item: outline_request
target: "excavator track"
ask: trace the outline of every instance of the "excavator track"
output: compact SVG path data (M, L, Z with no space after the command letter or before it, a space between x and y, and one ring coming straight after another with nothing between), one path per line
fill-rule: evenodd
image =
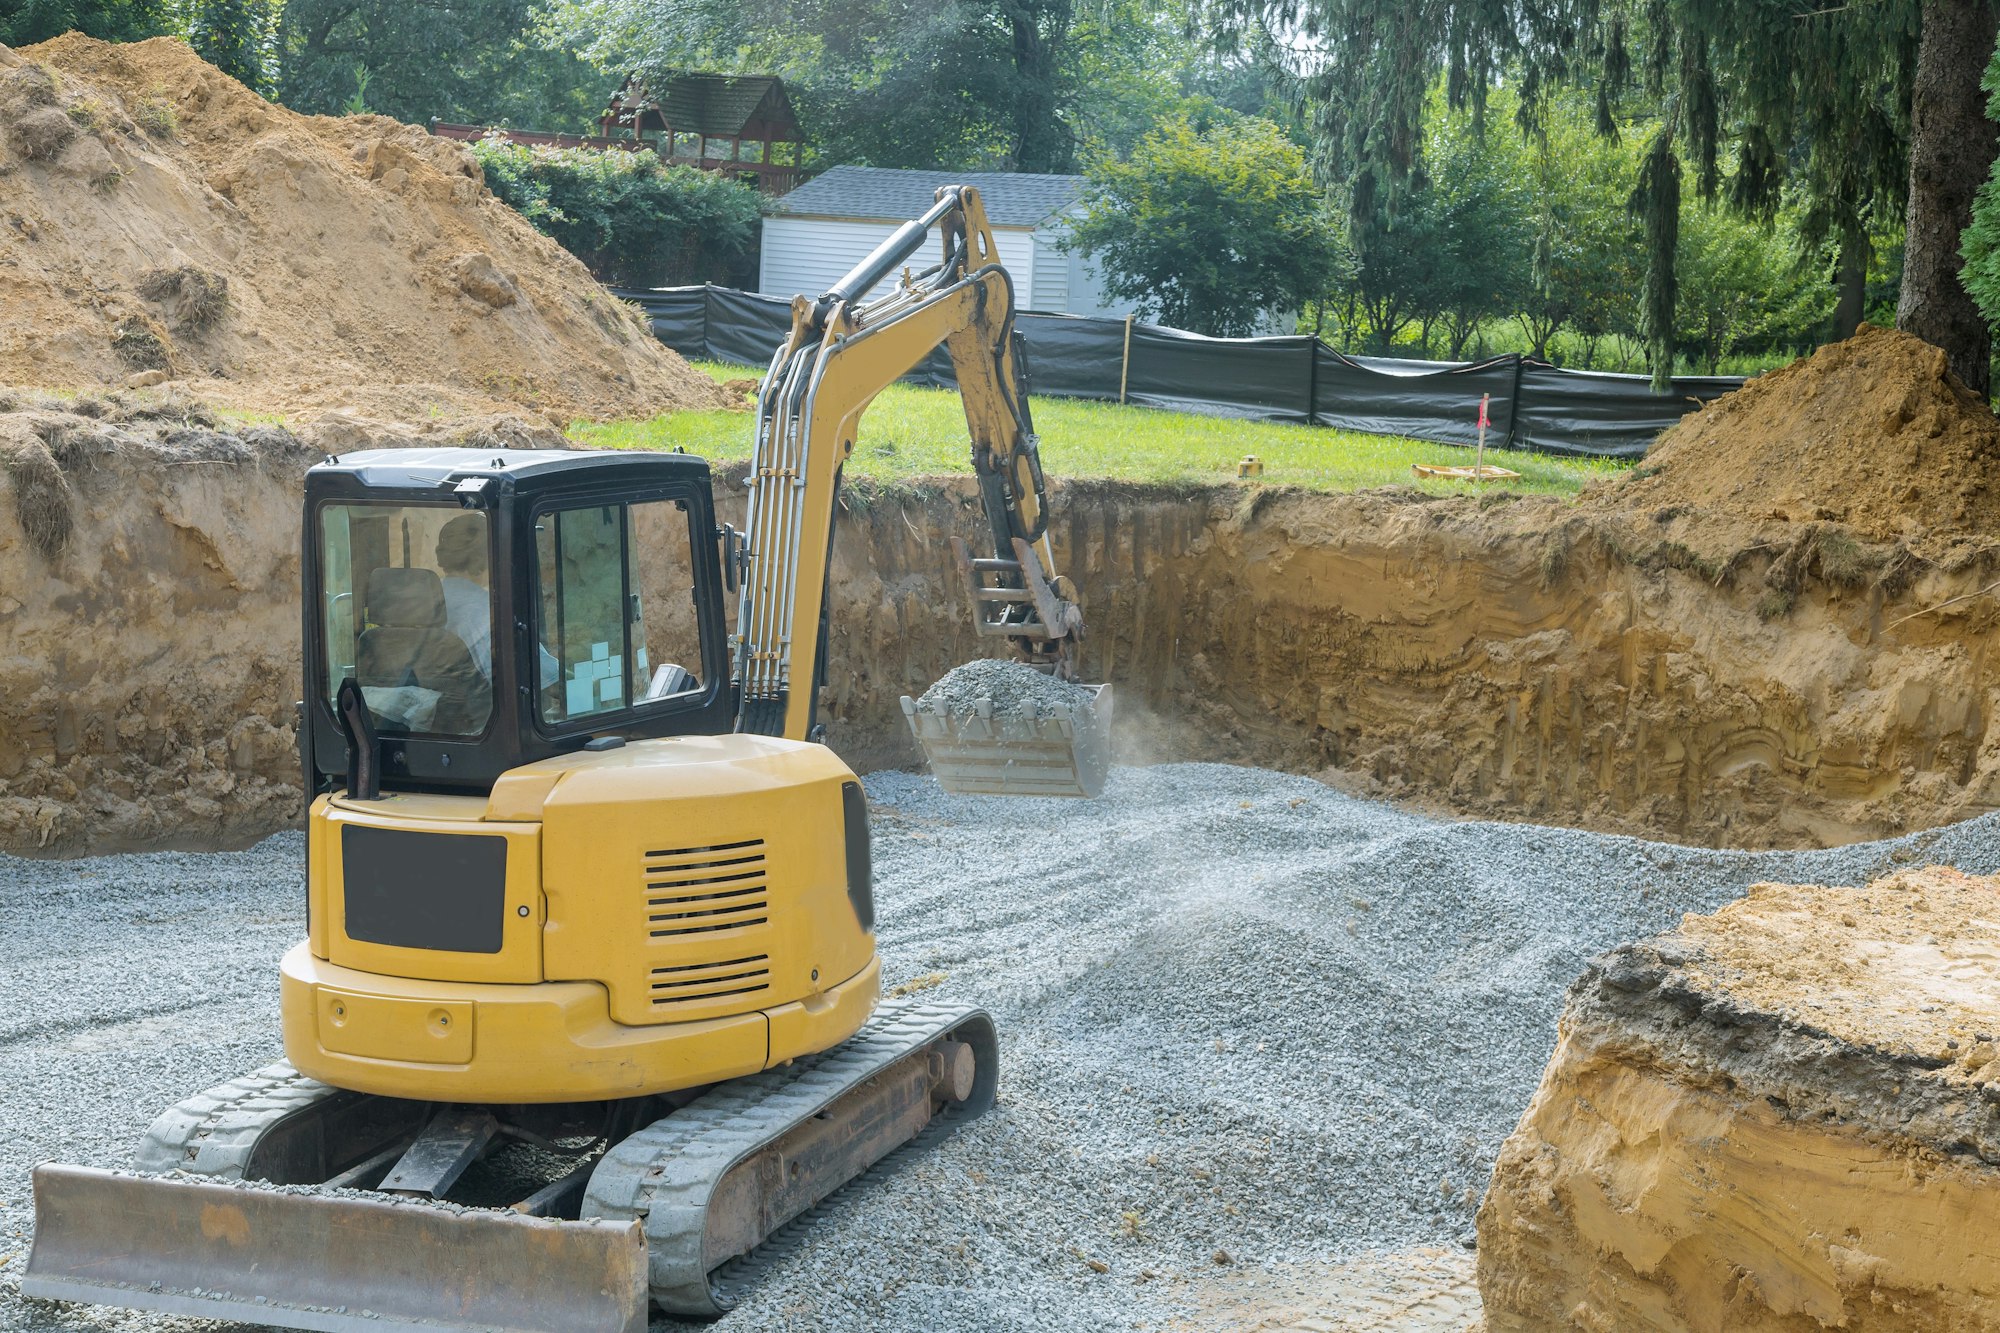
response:
M592 1172L577 1222L525 1216L507 1209L463 1208L360 1190L280 1191L259 1185L341 1184L401 1149L434 1107L333 1089L280 1062L185 1100L158 1117L134 1155L139 1174L44 1165L36 1170L37 1233L21 1289L29 1297L89 1301L322 1330L508 1329L513 1333L630 1333L645 1326L649 1302L671 1313L710 1318L730 1310L795 1242L801 1223L841 1186L937 1139L993 1103L998 1052L990 1017L974 1008L906 1003L884 1005L854 1038L827 1052L719 1086L609 1147Z
M307 1118L322 1119L337 1107L359 1103L363 1096L336 1089L298 1073L288 1062L280 1061L183 1100L162 1114L146 1132L133 1158L136 1171L159 1174L179 1170L218 1180L282 1179L268 1172L245 1173L260 1147L268 1148L272 1135L288 1122Z
M715 1317L731 1309L759 1270L756 1244L730 1254L727 1239L718 1236L713 1206L726 1181L758 1166L760 1157L784 1154L785 1138L933 1044L952 1038L971 1048L976 1080L968 1095L933 1117L923 1108L923 1127L865 1161L850 1154L823 1154L836 1177L810 1181L793 1169L781 1183L791 1197L763 1213L755 1232L759 1242L901 1146L945 1131L991 1106L997 1077L997 1047L991 1021L982 1011L959 1006L885 1005L857 1035L833 1050L779 1069L721 1084L694 1102L624 1140L609 1151L591 1178L583 1208L584 1217L642 1221L647 1238L652 1301L670 1314Z

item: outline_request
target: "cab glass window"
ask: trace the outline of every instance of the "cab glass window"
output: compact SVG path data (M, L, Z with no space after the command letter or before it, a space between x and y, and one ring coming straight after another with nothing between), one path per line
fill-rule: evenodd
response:
M544 724L555 725L645 706L700 702L704 693L689 507L684 500L664 500L543 510L535 518L538 630L542 672L539 710Z
M326 655L323 690L330 706L343 680L354 678L380 731L396 734L474 736L484 731L493 707L488 516L453 506L368 504L330 504L320 509L321 623Z

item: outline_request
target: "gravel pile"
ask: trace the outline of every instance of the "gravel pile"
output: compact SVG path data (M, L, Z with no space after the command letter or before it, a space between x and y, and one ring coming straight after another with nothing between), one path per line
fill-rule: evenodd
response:
M970 712L983 700L991 699L996 714L1019 714L1024 704L1032 703L1039 714L1054 710L1087 706L1094 697L1094 692L1080 685L1057 679L1019 660L975 659L954 669L925 692L918 701L920 707L934 712Z
M1218 1271L1414 1244L1465 1244L1492 1158L1532 1091L1551 1047L1563 991L1592 954L1718 906L1758 879L1856 883L1901 865L1941 862L2000 872L2000 815L1892 842L1810 853L1721 853L1545 827L1442 822L1340 795L1308 779L1220 765L1118 770L1097 802L944 796L929 778L896 772L870 776L884 980L933 998L988 1006L1002 1031L1002 1094L997 1110L931 1151L838 1196L721 1330L1090 1330L1159 1326L1190 1310L1189 1279ZM24 1303L14 1291L29 1223L27 1170L41 1159L117 1164L165 1103L278 1056L275 959L300 931L301 841L290 834L243 853L110 858L74 863L0 862L0 1328L32 1330L214 1327Z

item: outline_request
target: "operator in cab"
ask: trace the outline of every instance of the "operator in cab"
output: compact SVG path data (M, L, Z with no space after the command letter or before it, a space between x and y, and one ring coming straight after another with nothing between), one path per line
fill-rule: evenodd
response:
M492 614L485 518L478 514L464 514L444 524L436 542L436 556L446 608L445 626L464 643L477 669L490 685L492 674L491 625ZM538 644L541 670L541 687L546 689L560 682L561 662L544 646Z

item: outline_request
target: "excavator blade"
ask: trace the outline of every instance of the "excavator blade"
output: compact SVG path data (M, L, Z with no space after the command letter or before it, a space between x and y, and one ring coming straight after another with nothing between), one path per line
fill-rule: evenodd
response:
M996 713L991 700L983 700L970 712L924 710L908 695L901 700L906 719L942 788L950 793L1092 797L1101 794L1110 766L1111 685L1088 686L1095 694L1083 707L1037 709L1026 704L1020 713Z
M508 1333L642 1333L648 1322L647 1246L638 1222L555 1221L496 1211L445 1208L407 1201L233 1184L48 1164L33 1171L36 1229L20 1291L27 1297L103 1304L333 1333L498 1330Z

